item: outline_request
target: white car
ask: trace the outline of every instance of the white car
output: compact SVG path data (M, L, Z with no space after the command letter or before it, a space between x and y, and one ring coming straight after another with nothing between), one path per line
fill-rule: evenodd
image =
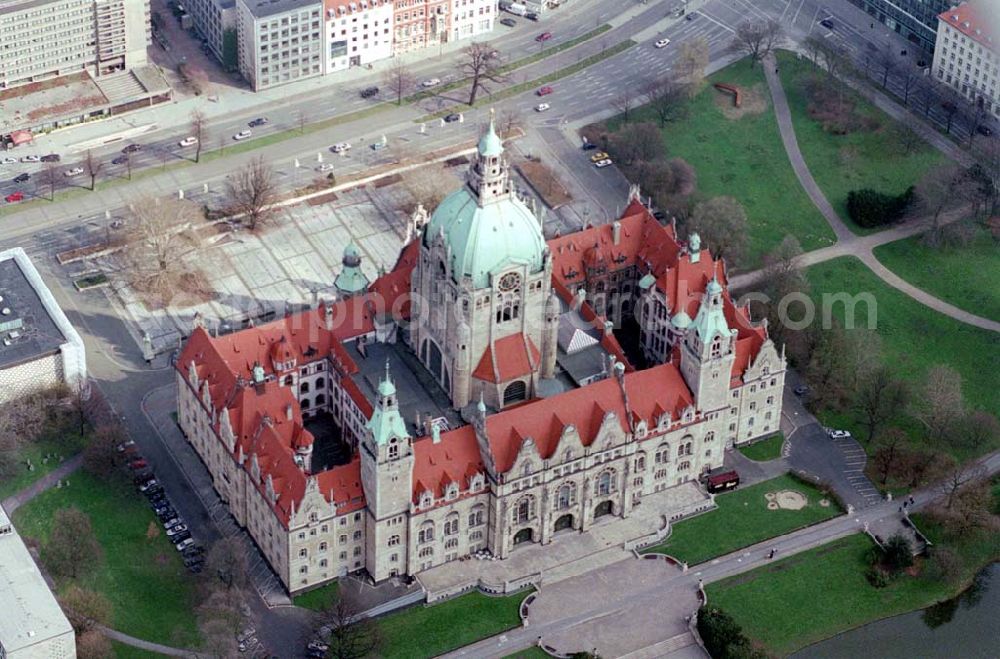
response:
M181 140L178 144L181 147L187 147L192 146L198 143L198 138L193 136L189 136Z
M182 551L194 545L194 541L192 538L188 538L175 545L177 551Z
M426 80L421 83L423 87L427 88L435 86L441 83L440 79L436 78L432 78L427 80Z
M28 155L22 157L21 160L22 163L37 163L41 161L40 157L36 155Z
M538 112L543 112L549 110L551 106L547 103L541 103L534 108Z
M656 41L655 44L655 48L659 49L665 47L670 44L670 39L666 38Z
M331 163L323 163L316 167L316 172L326 172L330 171L334 169L334 165Z
M64 176L69 177L73 177L83 173L84 169L80 167L75 167L68 170L64 171Z
M827 433L831 439L846 439L851 438L851 433L845 430L827 429Z
M0 160L0 164L8 165L11 164L15 164L18 162L16 158L10 157L5 157Z
M331 151L335 153L342 153L347 151L352 148L351 144L345 142L343 143L337 143L331 147Z
M234 140L238 141L250 138L252 135L252 131L248 130L242 130L233 136Z
M602 168L607 167L613 164L613 161L610 159L603 159L594 163L596 168Z

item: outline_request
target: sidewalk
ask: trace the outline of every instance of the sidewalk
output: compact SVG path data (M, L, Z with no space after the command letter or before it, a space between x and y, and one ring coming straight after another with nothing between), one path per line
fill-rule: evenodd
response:
M53 487L59 482L78 469L82 464L82 454L77 454L63 463L58 467L24 489L3 500L0 504L10 516L19 508L43 492Z

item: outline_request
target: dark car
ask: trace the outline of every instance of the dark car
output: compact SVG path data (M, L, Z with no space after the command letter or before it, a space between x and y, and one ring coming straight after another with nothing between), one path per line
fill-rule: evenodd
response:
M194 565L199 565L204 563L204 558L200 556L185 557L183 561L186 567L190 567Z
M379 88L374 86L363 89L360 94L362 98L366 99L371 98L379 94Z
M129 159L127 155L118 156L111 161L113 165L121 165L127 163Z
M268 118L264 117L258 117L248 123L249 127L257 127L265 125L269 122Z
M799 385L794 388L794 392L796 396L800 396L800 397L804 396L809 393L809 388L805 385Z
M535 42L542 42L547 41L551 39L553 35L549 32L544 32L535 37Z
M167 507L167 508L160 510L155 511L155 513L160 520L167 520L176 517L178 513L171 507Z
M690 13L685 16L685 20L690 21L697 17L697 13Z
M539 17L537 13L533 12L527 12L524 17L528 20L534 21L538 21Z
M591 142L587 142L582 145L582 149L586 151L594 150L598 148L597 144Z
M820 25L828 29L832 29L834 28L834 24L832 20L828 19L824 19L820 21Z
M509 18L503 18L498 22L503 25L511 28L516 26L516 20Z
M122 153L130 154L139 152L142 148L142 146L138 144L131 144L122 149Z
M60 162L62 157L58 154L48 154L41 157L41 161L46 163L51 162Z
M444 121L448 123L456 122L460 120L460 114L453 113L444 117Z
M993 133L992 129L985 125L981 124L976 127L976 132L983 136L990 137Z
M12 180L16 183L22 183L28 181L30 178L30 174L26 173L21 173Z
M183 556L186 558L199 557L204 555L205 551L203 547L199 545L195 544L190 546L183 551Z

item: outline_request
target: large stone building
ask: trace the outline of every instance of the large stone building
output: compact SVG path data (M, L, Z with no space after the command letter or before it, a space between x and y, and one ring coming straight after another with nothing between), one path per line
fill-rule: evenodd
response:
M86 379L85 347L81 338L63 312L26 254L21 247L0 251L0 404L19 396L62 383L74 386Z
M872 18L898 33L928 53L934 51L938 15L953 4L953 0L849 0L854 4L867 12Z
M999 20L995 14L989 22L977 3L964 3L940 14L937 31L937 47L934 54L933 71L936 78L955 89L969 100L996 116L1000 116L1000 45L996 40L996 28Z
M660 226L634 192L619 220L546 241L537 216L513 194L502 143L491 125L481 140L465 185L442 202L415 239L405 245L394 268L362 291L350 285L338 301L325 301L316 309L216 339L198 326L177 359L178 422L214 477L215 487L292 593L363 568L374 581L421 572L483 550L505 559L522 543L550 543L557 533L585 533L604 517L626 517L650 495L687 482L722 464L725 448L778 430L785 361L765 332L727 293L725 270L694 235L682 242L672 226ZM631 360L616 337L617 320L623 327L643 325ZM357 268L357 252L348 249L344 267Z

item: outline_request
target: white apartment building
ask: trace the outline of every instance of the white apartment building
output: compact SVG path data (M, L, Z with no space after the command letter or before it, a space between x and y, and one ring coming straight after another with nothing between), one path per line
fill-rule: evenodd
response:
M453 0L451 15L451 40L455 41L473 37L493 31L493 25L498 13L497 0Z
M1000 57L993 30L979 6L968 3L964 3L940 14L932 70L937 79L954 88L970 100L985 108L996 116L1000 116Z
M363 66L393 56L393 0L325 0L326 34L326 74L356 66Z
M149 0L0 0L0 89L11 88L51 78L86 71L95 77L131 69L146 64L146 47L151 42Z
M323 49L324 43L323 6L321 0L237 0L237 31L239 47L239 70L256 91L299 80L323 75L324 66Z

